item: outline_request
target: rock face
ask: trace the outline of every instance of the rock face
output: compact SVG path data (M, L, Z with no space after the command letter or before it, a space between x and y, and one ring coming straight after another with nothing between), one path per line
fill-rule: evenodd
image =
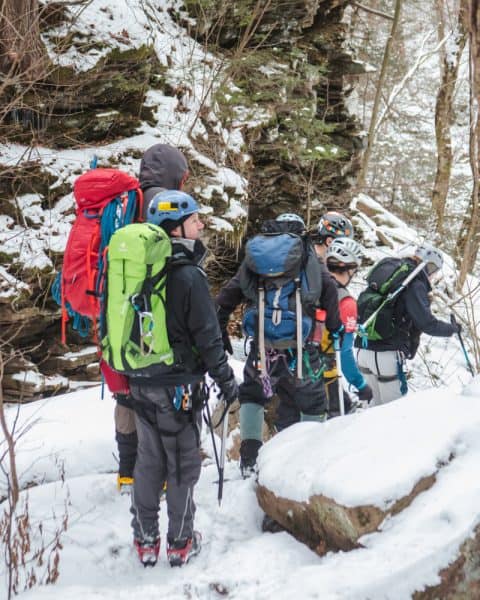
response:
M212 221L222 222L210 241L216 257L209 271L220 284L236 269L239 255L231 251L232 240L224 244L227 231L238 248L245 231L245 178L248 182L248 225L255 229L260 221L280 211L300 211L312 222L324 208L345 206L349 198L343 195L356 171L357 155L362 143L356 122L348 115L344 103L344 77L355 70L352 60L343 49L345 33L341 18L348 0L309 0L254 2L188 0L184 5L195 23L181 10L174 18L198 39L203 40L222 66L216 79L207 82L213 91L210 105L202 106L195 118L203 133L194 135L193 123L188 135L192 145L188 157L191 174L189 185L209 209ZM77 31L59 39L56 26L70 17L67 10L57 11L42 24L44 37L50 40L59 56L63 53L100 50L102 58L79 77L72 67L56 67L36 91L41 99L26 96L24 104L12 109L5 120L4 132L10 141L61 149L108 142L132 135L140 124L156 125L156 115L147 96L163 95L179 114L188 110L192 81L177 81L168 70L168 61L161 65L152 46L130 47L126 31L120 32L123 50L108 47L108 42L96 40L94 30L87 35ZM73 218L74 208L68 201L73 176L82 172L87 165L78 166L78 172L59 175L54 156L49 164L32 159L0 170L0 216L9 231L8 251L0 252L0 340L9 340L6 352L19 351L39 376L39 380L57 374L72 380L97 381L96 359L71 371L58 358L68 350L59 344L60 329L58 308L50 297L50 288L62 261L63 248L60 243ZM8 381L7 398L34 397L56 387L28 383L24 368L22 378ZM16 239L28 244L32 254L46 236L49 242L42 265L23 265L19 243L12 249ZM69 332L69 349L76 351L94 342L91 337L83 340ZM114 156L112 166L122 167L124 160L141 157L130 150L126 156ZM35 204L24 210L22 196L36 196ZM14 294L3 295L7 288L11 291L10 275L16 280ZM226 130L234 142L224 140ZM59 204L63 205L60 213L54 212ZM30 108L43 105L41 112Z
M413 600L472 600L480 597L480 527L477 527L472 538L467 540L461 547L458 558L451 564L440 572L441 583L436 586L428 587L424 590L413 595Z
M308 502L298 502L288 499L278 497L264 486L258 485L257 490L257 499L264 512L278 522L297 539L307 545L321 556L330 551L348 551L362 546L358 541L361 536L376 531L380 524L389 516L393 516L411 504L418 494L430 488L435 482L435 476L429 476L420 480L408 495L397 501L388 510L382 510L376 506L366 505L354 507L346 507L323 495L315 495L309 498Z
M348 0L298 0L288 3L277 1L267 2L260 11L257 2L236 2L187 0L186 5L189 12L196 20L195 34L208 43L215 39L231 59L227 71L235 87L226 84L217 91L217 100L226 118L242 123L238 108L243 106L243 122L249 152L253 159L248 174L250 185L249 224L255 228L263 219L283 211L302 211L312 223L326 208L345 208L348 204L348 189L357 170L359 153L363 143L357 124L347 111L344 103L346 91L343 78L359 69L343 49L345 32L341 19ZM249 116L255 125L247 124Z

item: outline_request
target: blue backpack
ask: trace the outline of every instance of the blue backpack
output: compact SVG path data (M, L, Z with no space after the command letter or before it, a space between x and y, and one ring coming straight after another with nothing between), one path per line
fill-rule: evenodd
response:
M302 347L310 333L312 325L312 318L302 313L302 292L309 290L305 271L306 261L304 242L300 236L290 233L258 234L247 243L244 264L249 275L250 285L245 294L254 303L244 314L243 326L245 334L257 340L260 346L263 341L267 348L282 349L295 348L299 343ZM252 298L252 279L256 288L256 298Z

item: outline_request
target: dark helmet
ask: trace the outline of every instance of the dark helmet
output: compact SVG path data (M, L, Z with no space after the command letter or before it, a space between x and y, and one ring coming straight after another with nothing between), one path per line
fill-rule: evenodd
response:
M335 238L340 237L344 237L353 238L353 225L349 219L341 213L333 211L329 211L320 218L317 229L317 234L319 238L331 237Z
M175 190L168 190L157 193L150 202L147 213L147 222L161 226L163 222L170 221L175 223L173 224L179 225L184 222L187 217L199 211L199 207L196 201L189 195L184 192Z

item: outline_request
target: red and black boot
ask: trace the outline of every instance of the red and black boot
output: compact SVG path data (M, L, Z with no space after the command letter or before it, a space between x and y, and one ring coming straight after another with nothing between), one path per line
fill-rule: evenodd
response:
M153 567L157 562L159 554L160 546L160 539L158 538L152 541L142 540L144 541L135 539L134 544L141 563L146 567L149 566Z
M191 558L199 553L201 549L201 534L194 530L192 538L169 540L167 548L167 556L171 567L182 566L188 562Z

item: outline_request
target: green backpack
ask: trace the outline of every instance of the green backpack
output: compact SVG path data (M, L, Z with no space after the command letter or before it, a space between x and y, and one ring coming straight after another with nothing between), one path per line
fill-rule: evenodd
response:
M396 331L396 301L398 297L398 293L410 280L410 276L419 272L413 265L400 258L390 257L383 259L371 268L367 276L368 287L360 293L357 299L358 317L358 323L364 327L363 335L370 341L386 340L392 338Z
M170 239L163 229L155 225L146 223L138 223L125 226L114 233L110 240L107 257L106 287L102 329L102 357L114 370L130 376L150 376L163 371L174 362L174 355L168 339L165 313L166 295L167 265L172 251Z

